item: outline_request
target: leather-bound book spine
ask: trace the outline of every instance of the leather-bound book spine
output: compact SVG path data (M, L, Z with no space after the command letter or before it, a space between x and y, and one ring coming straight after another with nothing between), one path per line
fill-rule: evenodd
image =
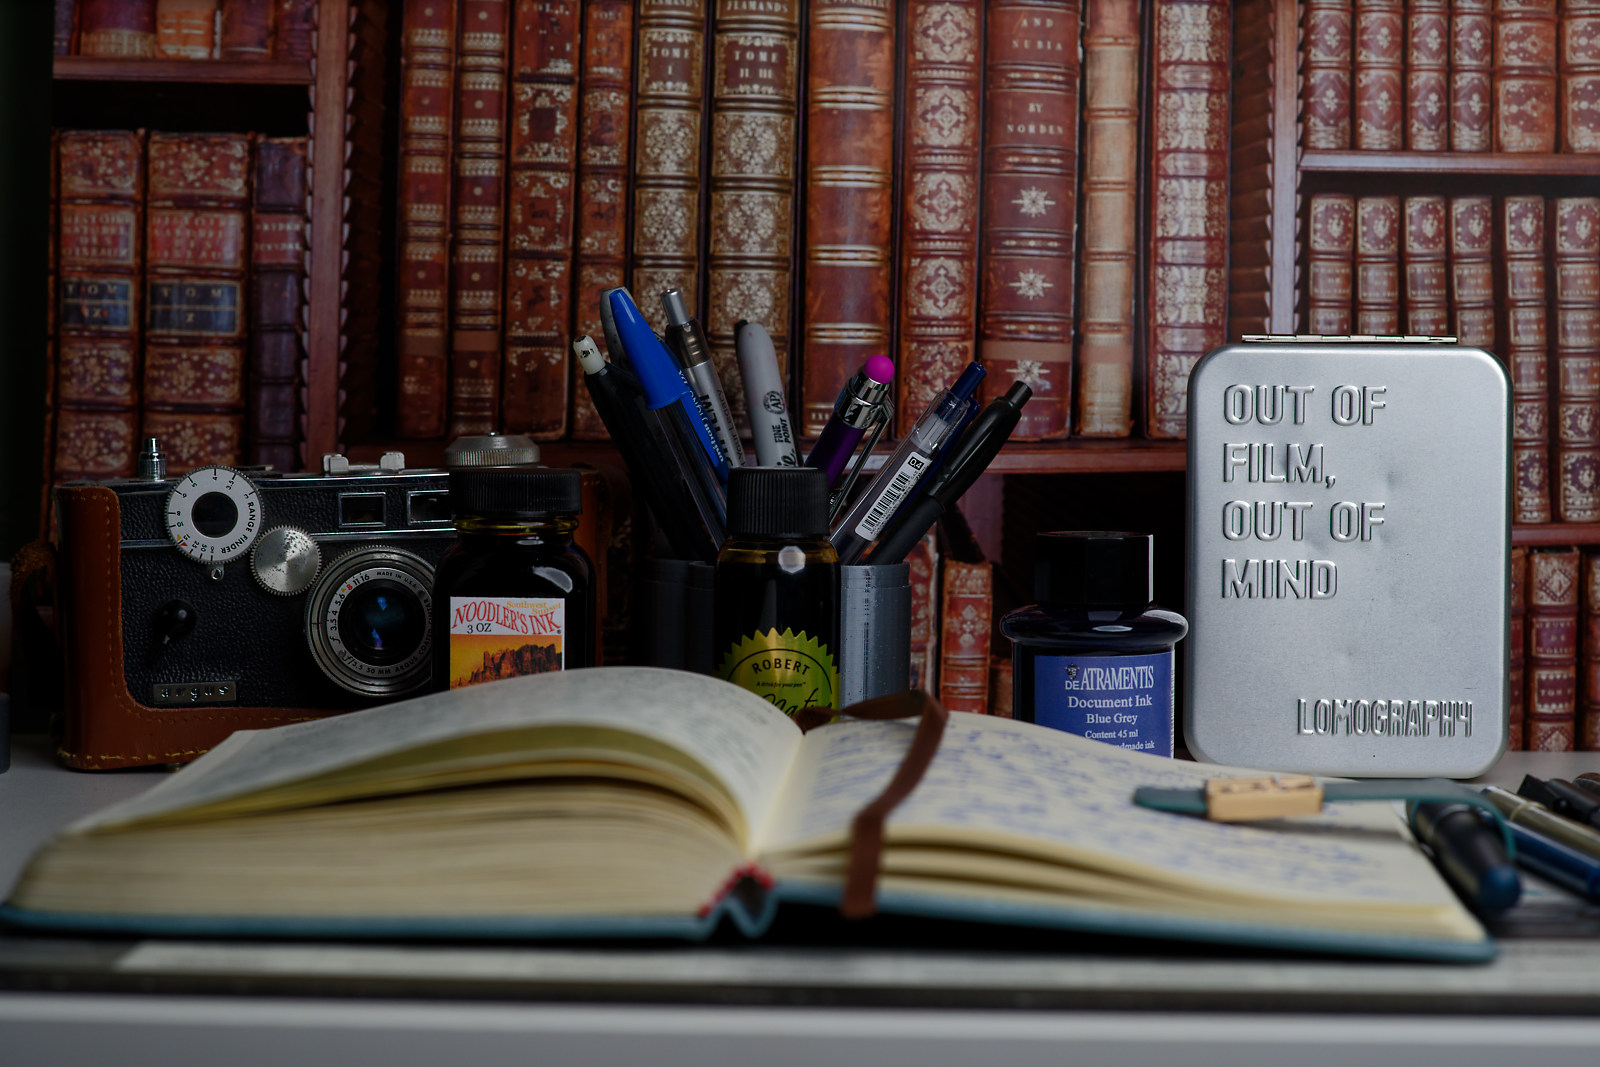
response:
M153 134L148 139L148 217L146 244L146 339L144 357L142 435L160 438L170 471L180 472L208 464L238 464L242 460L245 408L246 273L249 265L250 225L248 203L252 165L251 136L236 134Z
M157 0L78 0L78 55L87 56L134 58L154 58L156 54L156 14Z
M659 333L667 326L658 295L668 288L680 288L690 311L699 309L700 240L703 229L701 198L704 173L700 149L705 135L703 103L706 73L706 0L639 0L634 144L631 290L644 316Z
M1140 21L1142 5L1122 0L1087 0L1084 36L1082 272L1077 361L1077 433L1093 437L1127 437L1131 431L1135 284L1138 257L1137 228Z
M1399 253L1401 242L1401 211L1399 198L1395 196L1362 196L1356 202L1354 289L1354 332L1366 335L1391 336L1401 334Z
M216 40L218 0L157 0L156 53L161 58L208 59L213 57Z
M1304 93L1304 142L1307 149L1348 149L1351 145L1353 14L1350 0L1308 0L1304 5L1305 88Z
M1554 152L1556 143L1557 78L1556 74L1557 36L1556 0L1496 0L1494 19L1493 83L1494 149L1499 152Z
M58 138L59 181L57 363L55 387L54 476L59 481L131 476L137 440L142 322L141 271L144 256L145 134L133 131L62 131Z
M275 0L275 21L272 57L277 60L303 61L311 59L314 54L317 0ZM435 7L454 7L448 0L431 0Z
M1077 0L993 0L988 6L981 264L980 358L989 372L983 386L986 400L1003 395L1015 380L1025 381L1034 391L1012 436L1018 440L1060 439L1070 433L1076 202L1080 6Z
M229 60L262 61L272 58L276 0L221 0L219 50L221 58Z
M445 435L449 380L449 284L451 193L451 154L454 99L454 43L458 11L457 0L406 0L402 15L396 288L398 367L397 432L404 438L436 438Z
M907 555L910 571L909 581L911 588L908 687L933 692L936 687L939 639L939 603L938 594L940 569L936 530L929 530Z
M1528 553L1528 605L1525 623L1527 630L1525 725L1525 747L1532 751L1571 751L1574 743L1576 692L1580 554L1575 548L1535 548Z
M252 218L250 313L247 390L246 457L251 464L269 464L282 471L298 466L300 366L305 356L307 138L263 138L257 143Z
M1400 0L1354 0L1354 148L1361 150L1398 150L1404 147L1405 131L1403 70L1406 43L1404 5Z
M1600 522L1600 426L1596 426L1595 412L1600 396L1600 197L1566 197L1554 199L1550 225L1553 243L1555 350L1557 389L1555 484L1557 519L1563 522ZM1569 410L1574 414L1570 422L1565 416Z
M1513 517L1517 523L1546 523L1551 521L1549 418L1550 413L1547 308L1549 288L1546 283L1546 202L1542 196L1509 196L1503 199L1501 211L1501 242L1504 257L1505 287L1506 356L1513 389L1512 449L1514 474Z
M1229 269L1226 337L1273 333L1273 233L1282 229L1275 221L1274 189L1290 178L1298 160L1292 154L1286 157L1275 147L1283 116L1293 125L1296 117L1278 115L1276 98L1282 87L1278 61L1285 43L1279 40L1278 29L1284 19L1294 22L1298 16L1292 5L1279 5L1273 0L1245 0L1232 6L1233 42L1229 146L1230 188L1227 259Z
M601 291L627 283L627 228L630 185L630 134L633 79L634 5L631 0L587 0L583 9L579 152L577 170L574 306L574 336L589 335L604 347L600 315ZM605 439L608 435L579 373L572 373L572 436L579 439Z
M1147 360L1148 436L1162 438L1187 436L1187 377L1199 358L1226 339L1227 277L1229 90L1231 24L1230 5L1216 0L1156 0L1153 25L1149 204L1150 210Z
M1413 151L1443 151L1449 148L1449 19L1448 0L1408 0L1406 20L1406 147Z
M813 0L809 7L808 75L806 97L806 191L804 333L800 359L803 436L817 437L831 416L839 390L870 355L890 352L895 76L895 20L891 6L859 0Z
M76 53L78 12L78 0L54 0L53 45L53 56L68 56Z
M59 131L52 128L50 136L48 221L47 226L45 366L43 401L44 424L41 439L42 456L40 498L41 516L49 516L49 491L54 482L54 436L58 410L57 381L59 370L58 328L60 189L59 158Z
M741 432L746 428L745 391L734 348L736 322L743 319L762 324L772 338L782 376L787 380L791 322L791 259L794 245L797 129L798 116L800 0L716 0L711 112L707 274L707 311L703 322L716 369ZM658 304L658 293L636 294Z
M563 437L567 427L567 401L571 377L572 272L574 194L578 149L578 67L581 54L579 0L517 0L514 21L506 221L505 342L502 378L501 428L545 440Z
M1344 335L1352 332L1352 306L1356 219L1355 198L1345 194L1317 194L1310 197L1308 214L1307 313L1308 331L1313 334Z
M1528 549L1518 546L1511 549L1511 572L1509 590L1508 721L1508 749L1519 750L1523 748L1525 731L1525 696L1526 678L1525 667Z
M905 9L906 86L900 199L901 209L896 427L909 427L974 357L977 304L979 165L983 7L979 0L910 0Z
M1449 301L1449 274L1447 266L1449 204L1444 196L1412 196L1403 199L1402 237L1406 334L1441 336L1450 334Z
M993 606L993 568L989 562L969 563L947 558L943 566L943 594L941 618L941 653L939 675L939 698L948 710L985 714L988 708L989 665Z
M1600 751L1600 550L1586 549L1582 554L1580 609L1580 640L1578 674L1579 701L1575 729L1575 748L1581 751Z
M1494 213L1492 196L1458 196L1450 198L1449 243L1451 316L1454 334L1462 345L1473 345L1498 353L1495 324L1496 312L1494 266Z
M1488 152L1493 146L1493 108L1491 72L1493 61L1493 0L1451 0L1450 17L1450 148L1457 152Z
M450 370L449 437L499 430L505 224L506 114L512 0L461 0L456 59L455 139L453 144L452 187Z
M1560 26L1559 65L1561 111L1559 147L1562 152L1585 153L1600 153L1600 0L1565 0Z
M988 714L997 718L1014 719L1014 680L1013 661L1009 652L1003 654L992 653L990 658L989 679Z

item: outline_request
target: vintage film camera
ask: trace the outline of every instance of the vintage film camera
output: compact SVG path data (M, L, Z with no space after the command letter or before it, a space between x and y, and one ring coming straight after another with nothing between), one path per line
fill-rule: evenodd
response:
M157 443L147 438L136 479L66 485L55 490L60 532L60 623L67 673L61 757L74 767L97 768L191 760L232 732L331 714L426 691L430 678L430 595L434 565L453 540L446 470L406 470L401 453L386 453L378 465L354 465L340 455L325 455L322 474L284 474L257 468L202 467L176 478L166 478Z

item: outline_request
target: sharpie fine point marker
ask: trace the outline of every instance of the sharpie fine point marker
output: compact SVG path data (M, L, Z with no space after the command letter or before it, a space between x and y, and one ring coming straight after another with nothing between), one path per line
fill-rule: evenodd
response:
M678 359L680 368L699 404L703 416L715 435L731 468L745 466L746 458L722 384L711 359L709 347L700 323L690 315L680 289L673 288L662 291L661 300L668 323L666 340L669 347Z
M572 345L597 412L619 450L636 487L641 491L677 559L713 561L725 534L716 522L715 510L696 496L698 485L681 472L673 459L673 452L661 437L655 414L644 407L642 391L630 373L604 360L591 337L583 336Z
M787 401L773 343L764 327L741 319L736 325L736 354L744 382L747 406L758 466L800 466L801 462L792 428L787 413Z
M954 384L934 399L886 461L875 479L830 536L844 566L858 562L864 550L885 531L899 509L934 470L944 451L976 405L971 397L985 373L980 364L972 363Z
M617 332L630 364L644 391L648 405L653 410L662 410L686 450L700 451L719 484L719 495L723 495L729 466L720 446L707 426L692 392L664 343L654 333L627 292L619 289L610 291L609 299Z

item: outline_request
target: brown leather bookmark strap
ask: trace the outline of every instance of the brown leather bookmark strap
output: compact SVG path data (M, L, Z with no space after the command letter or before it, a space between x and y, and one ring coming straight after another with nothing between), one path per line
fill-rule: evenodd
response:
M875 890L880 863L886 817L916 788L937 752L948 720L948 711L941 703L923 690L911 690L849 705L841 713L858 719L885 720L920 716L911 744L895 774L883 792L857 814L853 822L851 846L845 885L839 908L845 918L865 918L875 913ZM831 709L807 708L796 714L796 722L806 731L829 720L834 714Z

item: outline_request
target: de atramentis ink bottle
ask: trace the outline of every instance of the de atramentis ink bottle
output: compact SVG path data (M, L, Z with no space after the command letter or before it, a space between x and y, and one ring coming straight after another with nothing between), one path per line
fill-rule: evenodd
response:
M1036 535L1035 594L1038 603L1009 613L1002 621L1001 631L1013 641L1014 717L1131 749L1171 757L1174 745L1174 645L1187 634L1188 624L1181 615L1153 607L1153 537L1145 534L1122 532L1049 532Z

